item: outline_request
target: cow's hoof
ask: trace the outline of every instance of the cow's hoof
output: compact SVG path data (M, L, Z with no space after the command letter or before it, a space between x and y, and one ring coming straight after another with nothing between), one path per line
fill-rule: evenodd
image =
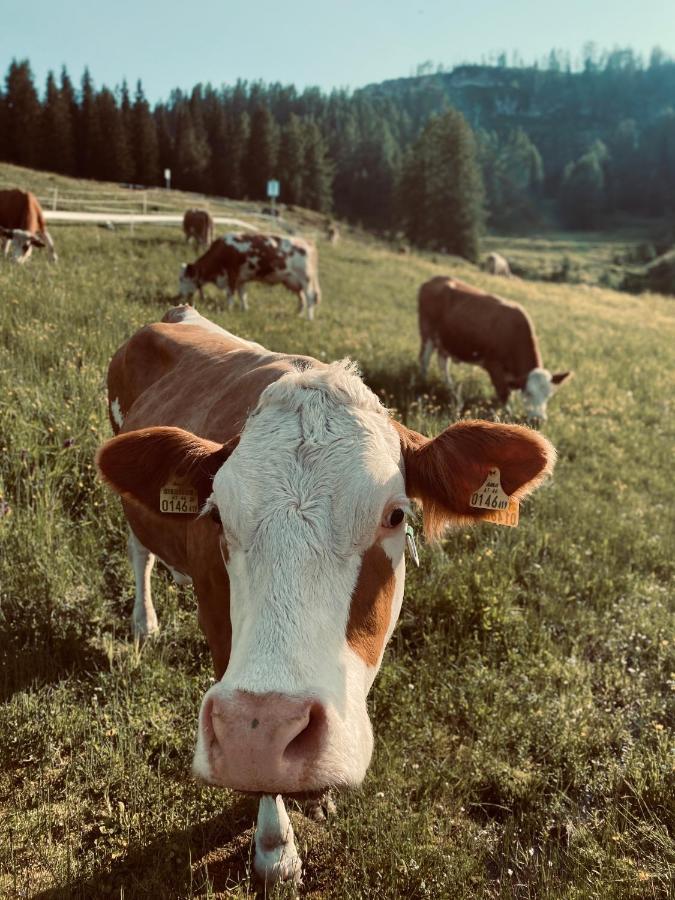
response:
M258 878L268 886L278 883L292 883L296 885L301 885L302 862L293 843L292 853L285 848L281 851L277 847L274 853L260 853L257 848L254 862L254 870Z
M135 640L143 640L155 635L159 632L159 625L156 614L154 615L141 618L132 617L132 634Z

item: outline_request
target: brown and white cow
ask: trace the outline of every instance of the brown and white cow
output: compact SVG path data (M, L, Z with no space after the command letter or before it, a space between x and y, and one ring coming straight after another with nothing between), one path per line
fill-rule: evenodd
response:
M204 209L193 208L186 210L183 219L183 230L187 241L193 238L197 246L209 247L213 240L214 223L210 213Z
M506 258L496 252L492 252L486 257L485 266L487 272L494 275L506 277L511 277L512 275L509 264Z
M199 622L208 642L218 680L206 691L199 714L193 774L212 784L262 795L256 841L256 871L271 879L299 878L300 862L280 795L359 785L366 773L374 744L365 701L400 612L404 588L407 517L413 500L422 505L426 532L433 538L449 523L470 523L489 515L469 502L493 467L500 469L502 490L515 499L529 494L553 468L554 450L545 438L528 428L473 421L456 423L431 440L394 420L348 360L327 364L306 356L275 353L230 334L185 306L135 333L114 355L108 374L110 416L115 437L102 446L96 459L102 477L121 497L130 529L129 549L136 580L133 630L139 636L158 629L149 580L157 556L181 583L192 581L197 595Z
M418 296L418 318L421 344L419 357L422 377L426 377L431 356L436 350L447 384L452 386L449 370L449 360L480 365L488 372L500 401L507 404L512 389L521 391L528 418L545 420L548 400L556 388L570 376L570 372L552 374L544 368L533 325L526 311L518 304L484 292L456 279L438 276L422 284Z
M12 259L20 264L25 262L31 254L33 247L49 247L51 258L56 263L57 257L51 236L47 230L44 215L38 200L33 193L18 189L0 190L0 246L4 244L3 250L5 255L11 252Z
M235 291L239 296L241 308L248 309L245 286L249 282L256 281L272 285L281 284L299 296L299 313L305 311L309 320L313 318L314 308L320 301L317 252L314 244L304 239L258 234L228 234L215 240L208 249L195 263L182 265L179 281L180 294L184 297L190 297L197 290L202 294L203 284L215 283L218 287L227 291L228 309L232 308Z

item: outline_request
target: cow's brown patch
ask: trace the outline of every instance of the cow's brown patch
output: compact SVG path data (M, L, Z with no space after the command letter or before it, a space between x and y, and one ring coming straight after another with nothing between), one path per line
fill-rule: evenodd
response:
M392 603L395 591L395 578L392 562L379 544L370 547L364 554L358 579L353 592L347 629L347 640L352 649L370 666L376 666L382 652L391 618Z

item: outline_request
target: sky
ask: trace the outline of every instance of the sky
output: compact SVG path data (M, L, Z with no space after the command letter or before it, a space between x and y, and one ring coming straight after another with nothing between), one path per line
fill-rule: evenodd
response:
M173 87L188 89L200 82L218 85L242 79L292 83L301 88L307 86L356 88L365 84L413 74L418 65L428 60L449 67L465 62L482 62L501 51L518 51L526 63L542 58L554 47L570 52L572 59L579 58L586 42L593 41L601 48L630 46L647 57L655 44L675 56L675 2L671 0L465 0L311 0L256 0L191 0L115 0L111 3L77 0L0 0L0 73L3 77L12 58L29 58L38 84L42 86L49 68L58 71L64 63L76 81L88 65L96 85L116 86L125 76L131 85L140 77L151 101L165 99Z

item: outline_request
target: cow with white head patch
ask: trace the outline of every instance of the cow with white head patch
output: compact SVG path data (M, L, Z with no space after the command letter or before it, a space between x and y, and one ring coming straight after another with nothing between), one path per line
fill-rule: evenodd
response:
M559 386L571 376L571 372L552 373L543 366L541 354L532 322L524 308L516 303L507 301L453 278L437 276L424 283L418 292L418 318L421 343L419 357L422 378L426 378L431 357L436 351L446 382L452 387L449 366L450 361L471 363L483 367L490 377L500 402L506 404L513 390L521 391L527 419L547 419L547 403Z
M18 189L0 190L0 247L6 256L9 253L14 261L20 264L24 263L30 256L34 247L48 248L52 261L57 262L57 256L52 238L46 227L45 217L38 200L31 192Z
M239 297L241 310L247 310L246 285L252 281L272 285L281 284L298 297L298 310L311 320L321 297L318 276L318 261L316 247L312 242L299 238L258 234L226 234L213 242L206 252L193 263L182 265L179 276L179 294L188 301L196 291L203 297L203 287L210 283L227 292L228 310L233 308L235 292Z
M34 247L44 248L45 244L40 238L26 231L19 229L11 229L0 227L0 238L4 243L4 256L9 255L12 260L19 264L25 263L30 256Z
M365 701L399 614L404 591L406 520L412 501L422 504L427 534L435 536L450 522L469 523L487 515L470 500L496 466L504 493L515 499L527 495L553 467L554 451L542 436L522 427L460 421L431 440L394 421L349 363L324 364L310 358L271 353L219 330L195 313L171 312L168 321L140 330L116 353L109 371L111 417L116 436L99 450L98 464L104 479L121 495L131 532L130 547L137 579L135 630L143 634L157 626L148 581L155 554L196 586L200 623L210 646L218 680L206 693L200 709L193 772L208 783L263 794L256 853L256 870L270 878L298 877L299 863L282 805L269 797L358 785L367 771L374 743Z

